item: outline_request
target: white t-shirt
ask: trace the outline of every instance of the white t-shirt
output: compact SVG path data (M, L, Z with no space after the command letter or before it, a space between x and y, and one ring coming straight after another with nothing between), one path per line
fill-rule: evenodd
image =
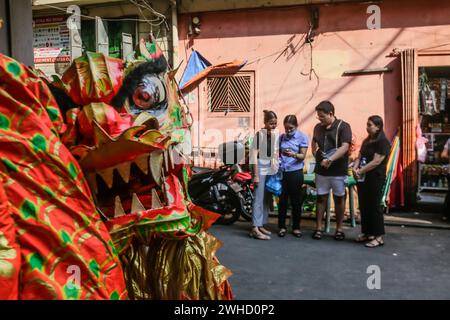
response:
M444 146L444 150L449 150L450 144L450 137L445 144Z
M450 147L450 137L445 144L444 146L444 150L445 150L449 151ZM450 153L449 155L449 166L450 164Z

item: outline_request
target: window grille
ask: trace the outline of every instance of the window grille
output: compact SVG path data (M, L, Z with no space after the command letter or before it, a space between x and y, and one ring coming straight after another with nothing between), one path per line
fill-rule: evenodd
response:
M252 100L251 89L252 80L250 75L236 75L234 76L216 76L207 78L208 106L209 112L218 113L231 112L246 113L251 111Z

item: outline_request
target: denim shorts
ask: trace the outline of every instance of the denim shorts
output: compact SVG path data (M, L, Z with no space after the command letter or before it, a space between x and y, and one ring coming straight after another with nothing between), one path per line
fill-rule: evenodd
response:
M315 183L316 187L317 195L325 195L329 194L331 188L333 195L340 197L345 196L347 179L347 176L324 176L316 174L315 177Z

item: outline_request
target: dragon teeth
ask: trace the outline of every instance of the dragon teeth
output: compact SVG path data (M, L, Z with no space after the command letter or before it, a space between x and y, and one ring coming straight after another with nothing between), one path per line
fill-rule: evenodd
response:
M163 157L163 152L157 151L155 151L150 154L149 161L150 170L153 180L159 185L161 185L162 181L162 171L163 161L164 155Z
M113 184L113 172L114 168L108 168L106 169L97 171L97 174L101 176L101 177L104 181L110 190L112 188Z
M115 206L114 217L119 217L125 215L125 211L124 210L119 196L116 196L115 201Z
M167 202L169 206L174 204L175 203L175 199L171 192L172 192L169 184L166 180L164 183L165 193L167 198ZM180 183L179 186L180 190L182 190L182 187Z
M134 162L139 168L139 169L147 175L148 173L149 166L149 162L148 155L144 155L146 156L142 156L136 159Z
M163 207L163 206L156 190L154 189L152 189L152 209L159 209Z
M168 151L170 162L171 169L174 170L175 167L174 162L174 155L173 157L174 148L171 146L170 146Z
M185 155L183 151L183 146L179 144L173 147L174 152L176 152L177 161L179 161L176 163L189 163L189 160Z
M134 213L135 213L147 210L144 207L136 194L137 193L133 193L132 201L132 205L131 212Z
M168 152L166 149L164 152L164 163L166 172L169 172L169 163L168 165L169 157Z
M129 162L125 162L127 163L121 164L121 165L116 167L116 169L122 178L125 182L126 183L128 183L130 178L130 173L131 163Z

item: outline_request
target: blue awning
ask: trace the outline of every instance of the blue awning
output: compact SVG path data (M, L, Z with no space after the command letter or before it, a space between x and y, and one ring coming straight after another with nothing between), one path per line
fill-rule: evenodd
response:
M207 60L198 52L194 50L193 50L189 58L187 65L180 82L180 87L183 88L186 83L187 83L202 71L206 69L207 67L211 66L211 63Z

